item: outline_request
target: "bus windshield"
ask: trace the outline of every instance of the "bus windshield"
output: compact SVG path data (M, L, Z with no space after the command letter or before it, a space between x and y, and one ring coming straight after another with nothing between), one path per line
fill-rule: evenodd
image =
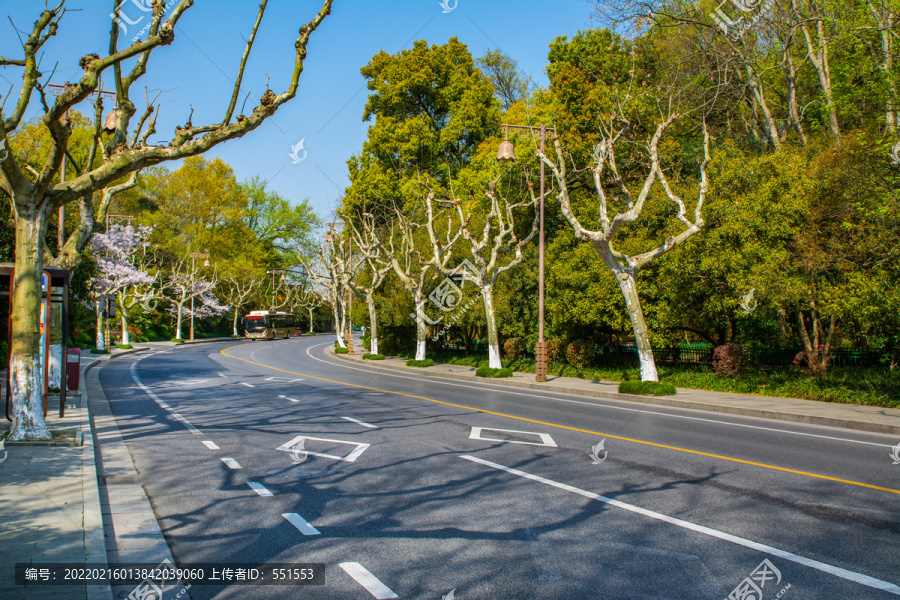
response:
M246 331L253 333L257 333L265 330L267 326L266 317L264 316L249 316L244 318L244 326Z

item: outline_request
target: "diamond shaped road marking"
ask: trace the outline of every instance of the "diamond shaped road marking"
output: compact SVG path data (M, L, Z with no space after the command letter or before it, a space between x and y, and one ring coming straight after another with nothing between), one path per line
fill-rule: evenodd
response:
M558 447L550 435L545 433L532 432L481 427L473 427L469 437L470 439L488 441L540 446L551 447ZM529 442L514 440L495 439L490 437L486 438L481 436L483 431L492 431L530 435L540 438L541 442Z
M290 441L275 449L277 450L291 452L294 446L302 440L311 440L351 445L357 447L348 454L344 456L339 456L315 452L304 449L304 454L349 462L353 462L372 444L354 442L301 435L296 437Z

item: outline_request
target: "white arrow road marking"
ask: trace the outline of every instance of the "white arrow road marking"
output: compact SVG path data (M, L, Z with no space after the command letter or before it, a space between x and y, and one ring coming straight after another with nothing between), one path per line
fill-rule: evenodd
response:
M210 441L203 441L203 443L208 449L212 450L216 450L220 449L214 442Z
M744 538L723 532L603 496L565 484L468 455L464 455L460 458L538 482L594 500L673 525L775 556L872 588L885 591L900 596L900 586L892 583L825 563Z
M549 434L543 433L521 431L479 427L473 427L469 439L529 445L533 445L551 447L558 447L555 442ZM536 436L543 440L540 442L528 442L513 440L505 440L501 439L485 438L481 436L484 430L489 431L494 431L510 433L516 433Z
M256 492L260 496L264 497L273 496L273 493L271 492L261 484L257 482L247 482L248 486Z
M362 586L374 597L379 600L386 600L400 597L386 586L370 572L357 562L345 562L338 565L358 583Z
M377 426L366 423L355 419L350 417L344 417L346 416L340 418L350 422L355 423L364 427L371 428L377 428Z
M255 386L251 384L243 382L239 382L240 384L245 386L247 387L254 388Z
M307 536L312 535L318 535L321 533L297 513L283 513L282 516L297 528L302 533Z
M304 449L305 454L349 462L353 462L372 444L364 443L351 442L340 440L321 438L301 435L296 437L287 443L275 449L277 450L291 452L294 446L302 440L311 440L356 446L357 447L344 457L339 456L313 452Z
M230 468L234 470L242 469L238 462L233 459L234 458L229 458L225 457L220 460Z

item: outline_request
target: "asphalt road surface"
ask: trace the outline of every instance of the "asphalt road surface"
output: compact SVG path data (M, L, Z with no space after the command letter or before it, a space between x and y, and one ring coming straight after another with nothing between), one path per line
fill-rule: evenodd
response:
M337 360L326 352L333 338L320 336L278 341L202 345L120 359L105 366L99 376L162 529L178 563L324 563L324 586L203 585L188 590L193 599L308 598L362 600L374 598L564 600L616 599L787 600L883 599L900 597L900 465L892 465L890 436L756 419L435 379Z

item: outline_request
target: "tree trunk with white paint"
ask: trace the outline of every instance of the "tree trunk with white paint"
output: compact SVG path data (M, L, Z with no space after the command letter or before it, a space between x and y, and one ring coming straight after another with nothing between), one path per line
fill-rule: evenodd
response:
M183 309L183 302L177 303L176 338L178 340L183 340L182 333Z
M238 337L238 322L239 312L236 308L233 323L233 337Z
M370 338L369 351L373 354L378 354L378 335L377 314L374 293L370 293L366 295L366 299L369 315Z
M336 303L333 307L333 315L335 327L336 342L340 348L347 348L343 338L344 324L342 311Z
M312 333L314 332L313 309L311 308L310 308L308 309L309 315L309 332Z
M427 323L420 316L416 320L416 349L415 360L425 360L426 354ZM417 289L415 296L416 315L423 315L426 299L423 293Z
M101 303L98 299L96 310L97 312L96 337L95 342L95 347L100 351L106 350L105 346L104 325L104 321Z
M627 309L632 325L640 362L641 377L642 381L648 381L659 382L658 374L655 364L655 360L647 326L643 314L634 276L626 271L619 271L616 276L625 300Z
M125 292L123 291L119 293L118 299L118 303L120 314L122 332L121 337L121 345L130 345L130 337L128 329L127 310L126 311L124 300L122 296Z
M499 345L499 338L494 305L492 284L488 284L482 288L481 292L483 297L488 338L489 366L494 369L498 369L502 368L501 355Z
M41 306L41 288L40 283L43 265L43 258L40 244L46 237L46 219L40 207L27 212L23 205L16 203L15 272L11 300L11 320L14 324L11 341L9 371L12 384L12 421L8 437L9 441L34 440L50 440L51 436L45 423L43 411L44 381L40 366L40 311L35 309ZM28 202L32 207L38 202Z

